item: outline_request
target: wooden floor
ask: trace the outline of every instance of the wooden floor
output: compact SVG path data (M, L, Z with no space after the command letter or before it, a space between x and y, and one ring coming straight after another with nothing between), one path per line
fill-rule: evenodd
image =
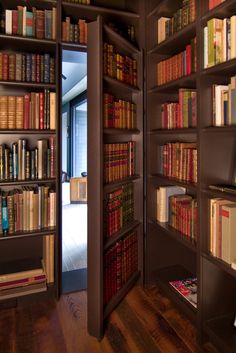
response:
M176 310L168 299L160 293L156 287L144 290L139 287L134 287L124 300L111 315L107 324L104 339L100 342L89 336L86 331L87 320L86 315L86 291L62 296L58 302L51 300L47 302L40 302L22 307L0 310L0 353L204 353L214 353L218 352L209 344L201 348L196 342L196 333L194 327Z
M88 267L87 266L87 204L67 204L62 207L62 270L63 272L76 270Z

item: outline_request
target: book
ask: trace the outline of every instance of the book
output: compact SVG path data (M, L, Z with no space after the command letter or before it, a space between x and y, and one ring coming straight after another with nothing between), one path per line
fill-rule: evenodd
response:
M222 206L221 212L222 222L222 257L221 255L222 260L226 262L231 265L231 263L235 260L236 256L236 203L231 203L233 204L227 204Z
M197 308L197 278L195 277L192 277L188 278L179 280L171 281L169 283L178 293L192 305L196 308Z
M169 220L169 199L172 195L185 194L186 192L186 188L177 186L159 186L157 190L156 191L156 207L157 211L156 214L156 219L160 222L168 222Z

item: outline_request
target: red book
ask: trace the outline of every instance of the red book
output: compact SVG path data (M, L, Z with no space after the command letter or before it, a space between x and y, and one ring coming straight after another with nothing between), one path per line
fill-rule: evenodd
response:
M18 11L16 10L12 10L12 35L17 35L18 33Z
M2 76L4 81L8 81L9 77L9 58L8 54L3 53L2 65L3 67L2 72Z
M41 92L39 94L39 129L44 129L44 94L45 93Z
M30 94L26 94L24 97L24 129L29 129L30 112Z
M186 46L186 75L190 75L192 70L191 65L191 46L190 44Z

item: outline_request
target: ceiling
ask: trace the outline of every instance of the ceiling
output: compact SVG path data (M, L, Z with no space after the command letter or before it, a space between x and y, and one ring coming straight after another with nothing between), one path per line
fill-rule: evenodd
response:
M79 52L73 51L63 50L62 61L62 75L67 79L62 79L62 98L66 93L68 98L70 95L68 94L75 85L77 85L76 88L77 95L81 93L84 89L84 85L83 84L83 88L80 88L79 82L85 77L87 76L87 53L83 52ZM72 94L75 95L75 93Z

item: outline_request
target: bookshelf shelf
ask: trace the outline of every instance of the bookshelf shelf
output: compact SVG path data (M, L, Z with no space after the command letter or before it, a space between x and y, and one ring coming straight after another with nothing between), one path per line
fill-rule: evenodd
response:
M235 0L227 0L217 6L203 15L200 22L205 23L210 19L215 17L219 18L223 18L229 16L231 16L233 12L234 14L236 2Z
M178 89L182 87L189 88L195 88L196 86L196 78L197 76L195 72L194 74L193 74L186 76L183 77L177 80L172 81L166 84L160 86L156 86L152 88L147 92L149 93L155 93L170 92L174 92Z
M3 130L0 129L0 134L18 134L23 135L21 134L28 135L32 135L30 134L39 135L52 135L56 134L56 131L54 130L44 130L34 129L22 130L18 129L18 130L13 129Z
M210 197L217 197L227 199L231 201L232 201L236 202L236 194L235 194L228 192L218 190L214 190L209 188L206 188L202 190L203 194L205 194L209 196Z
M104 250L106 250L114 244L119 240L127 233L133 230L138 227L141 223L138 221L134 221L130 224L129 224L123 228L118 232L111 237L106 240L105 239Z
M0 183L0 187L6 186L10 186L27 185L33 185L37 184L38 185L50 183L54 183L56 182L56 178L52 178L50 179L43 179L31 180L13 181L1 181Z
M118 43L118 47L120 47L124 49L133 54L133 53L137 53L140 54L140 52L138 48L133 44L129 41L127 40L118 33L112 29L112 28L107 25L104 25L105 34L109 40L114 41Z
M61 43L62 49L67 50L73 50L86 51L87 47L87 45L78 43L62 42Z
M170 0L165 0L167 1L159 1L158 0L157 5L150 13L149 11L148 18L152 17L162 16L170 17L168 16L170 16L181 7L181 2L182 1L178 0L174 2Z
M220 268L224 271L231 275L232 277L236 277L236 270L232 269L231 266L222 260L209 254L203 252L202 255L203 257Z
M166 39L166 40L156 45L151 49L148 52L149 56L151 54L162 54L171 53L176 50L176 48L180 49L190 42L190 41L196 34L196 24L195 22L190 24Z
M129 291L135 284L139 278L140 276L140 272L135 272L131 277L119 292L113 297L109 303L105 308L104 313L104 319L108 317L109 315L120 302Z
M11 87L15 88L14 87L38 89L42 89L46 88L55 90L56 89L56 85L55 84L37 83L31 82L13 81L0 81L0 85L2 85Z
M108 76L104 76L104 82L108 84L119 89L121 89L127 92L131 92L138 93L140 92L139 88L129 85L121 81L119 81L115 79Z
M4 235L0 236L0 241L14 240L15 239L33 237L40 237L51 234L55 234L56 233L56 229L54 228L46 228L48 229L44 229L36 231L22 232L12 234Z
M185 315L189 317L189 319L195 323L196 323L196 317L197 309L186 300L175 290L172 287L169 283L171 281L194 277L192 276L194 275L183 267L178 265L174 266L173 266L160 269L156 272L156 279L159 286L173 302L175 302L179 308L183 311Z
M163 135L167 134L171 135L182 134L195 134L197 133L197 129L195 128L181 128L177 129L154 129L150 131L150 135Z
M233 75L235 74L236 66L236 59L232 59L216 65L215 65L209 68L203 69L201 72L202 75L213 75L215 74L224 76L227 75Z
M72 9L85 10L86 10L95 14L96 15L98 14L103 15L107 15L105 14L119 16L132 19L138 19L140 18L139 14L127 11L124 11L110 8L106 7L90 5L77 4L73 3L69 3L65 1L62 1L62 3L63 7Z
M11 35L4 34L0 34L0 43L3 44L13 42L12 45L14 45L14 42L18 42L22 43L24 42L28 44L32 43L35 45L37 45L37 43L44 48L44 50L50 49L50 47L54 47L55 50L56 44L56 40L40 39L32 37L27 37Z
M236 130L236 126L230 125L232 126L220 126L218 127L212 126L204 128L202 130L203 133L222 133L222 134L226 133L235 134Z
M151 175L153 178L157 178L161 180L167 181L172 184L182 186L188 188L189 190L196 191L197 188L197 184L192 183L188 182L181 181L177 179L173 178L170 178L161 174L156 173Z
M233 326L234 318L235 313L227 313L226 315L220 316L207 321L206 322L204 326L206 331L210 338L213 342L217 342L217 346L222 350L220 351L227 353L231 353L235 352L236 346L236 338L235 327Z
M196 243L183 234L178 231L172 227L167 223L164 223L153 220L153 224L157 227L158 231L162 230L161 231L170 236L175 240L182 244L194 252L197 252Z
M140 134L140 130L136 129L126 129L110 128L105 128L103 131L104 134L109 135L136 135Z
M113 190L118 187L123 185L131 181L134 181L140 179L140 175L136 175L126 178L124 178L124 179L109 183L110 184L105 184L104 187L104 192L106 192L106 193Z

